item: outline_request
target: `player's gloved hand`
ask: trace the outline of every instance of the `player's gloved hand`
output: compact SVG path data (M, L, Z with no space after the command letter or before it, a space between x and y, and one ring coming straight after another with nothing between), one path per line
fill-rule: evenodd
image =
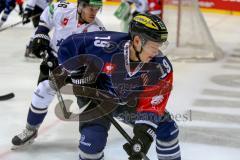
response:
M67 83L69 83L77 85L85 86L93 88L97 87L96 86L96 84L94 80L94 74L86 75L86 72L87 66L84 65L70 72L70 74L65 81Z
M25 24L30 22L30 17L32 16L32 12L33 12L31 9L27 8L26 7L23 13L23 16L22 23Z
M79 85L83 85L87 84L92 80L89 76L85 76L87 67L86 65L83 65L78 68L70 72L71 83L74 84Z
M50 48L49 50L45 50L44 52L41 52L41 56L43 59L43 61L40 66L40 69L43 74L48 75L49 73L49 71L53 71L57 66L58 68L58 61L56 56L55 58L55 55L51 52Z
M129 160L142 160L142 158L143 158L141 153L147 154L148 151L151 145L151 144L155 137L155 132L153 128L147 125L141 124L136 124L134 127L134 131L133 129L134 135L133 140L134 144L127 143L123 145L124 150L126 151L129 156Z
M44 50L46 51L42 53L45 53L40 55L44 56L43 59L47 64L49 68L51 71L55 69L58 65L58 61L57 57L53 54L50 48L48 50Z
M37 56L35 57L42 58L41 53L47 50L48 52L50 48L49 46L50 44L50 37L48 35L44 34L36 34L34 37L32 44L32 53L35 55Z

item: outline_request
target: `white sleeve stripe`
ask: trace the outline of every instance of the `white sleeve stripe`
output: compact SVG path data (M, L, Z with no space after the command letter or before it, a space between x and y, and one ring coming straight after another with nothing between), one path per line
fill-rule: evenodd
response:
M37 110L32 107L32 104L30 108L32 112L38 114L42 114L47 113L48 109L47 107L45 110Z
M39 22L39 26L42 26L48 28L50 30L49 26L46 25L48 24L41 22Z
M180 146L179 145L178 143L172 147L168 148L162 148L156 145L157 149L161 151L167 151L175 149Z
M172 135L179 131L178 127L177 129L176 129L170 133Z
M146 124L151 126L155 128L159 127L154 123L150 121L142 120L137 120L136 119L135 124Z
M158 154L158 158L162 159L165 158L165 160L167 156L168 158L166 159L174 159L180 156L180 149L178 152L171 154Z
M162 142L164 141L157 140L157 145L159 145L165 147L171 146L177 143L178 142L178 138L175 138L175 139L169 142Z

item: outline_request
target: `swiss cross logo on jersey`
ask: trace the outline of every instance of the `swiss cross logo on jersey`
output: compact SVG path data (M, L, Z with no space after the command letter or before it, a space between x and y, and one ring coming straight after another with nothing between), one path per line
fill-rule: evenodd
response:
M66 26L68 23L69 19L68 18L64 18L62 22L62 26Z
M162 95L158 95L153 97L152 98L151 102L152 106L155 106L159 104L163 101L164 97Z
M112 74L114 71L116 67L116 65L111 63L105 63L104 68L103 66L103 71L101 71L107 74Z

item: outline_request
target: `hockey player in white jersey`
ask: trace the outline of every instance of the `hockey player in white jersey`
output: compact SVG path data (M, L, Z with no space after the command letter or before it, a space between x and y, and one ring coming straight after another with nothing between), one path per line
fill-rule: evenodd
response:
M52 4L45 9L41 16L41 19L33 40L33 52L37 57L41 58L40 53L44 51L48 50L48 56L47 60L42 62L40 66L40 73L38 81L38 85L33 94L32 99L27 118L27 122L26 127L23 132L13 137L12 141L13 149L20 147L33 142L33 140L37 137L38 129L42 123L47 113L49 104L51 103L56 93L54 89L51 87L48 79L49 75L49 71L54 69L58 65L57 60L54 55L54 52L57 52L59 46L64 39L73 34L87 32L104 30L104 27L99 24L95 21L97 12L99 11L102 6L102 0L79 0L77 5L66 2ZM49 31L53 29L54 28L53 36L50 43L50 38L48 35ZM53 65L54 66L50 67L47 64L50 60Z
M32 20L33 25L35 29L39 24L40 18L40 16L43 11L52 1L53 0L28 0L25 8L23 14L22 23L25 24L29 23L30 22L30 18L33 17ZM33 57L31 48L32 46L32 42L33 38L31 36L29 43L28 41L28 45L26 47L25 56L28 57Z

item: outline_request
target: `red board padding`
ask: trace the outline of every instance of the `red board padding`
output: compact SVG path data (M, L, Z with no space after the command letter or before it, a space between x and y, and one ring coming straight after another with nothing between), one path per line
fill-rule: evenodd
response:
M234 11L240 11L240 0L199 0L199 4L201 8L219 9L223 10ZM177 0L164 0L164 4L175 4L179 1ZM105 0L108 2L120 2L120 0ZM181 0L183 1L185 0Z
M221 9L225 10L234 11L240 11L240 1L238 0L199 0L200 7L203 8Z

